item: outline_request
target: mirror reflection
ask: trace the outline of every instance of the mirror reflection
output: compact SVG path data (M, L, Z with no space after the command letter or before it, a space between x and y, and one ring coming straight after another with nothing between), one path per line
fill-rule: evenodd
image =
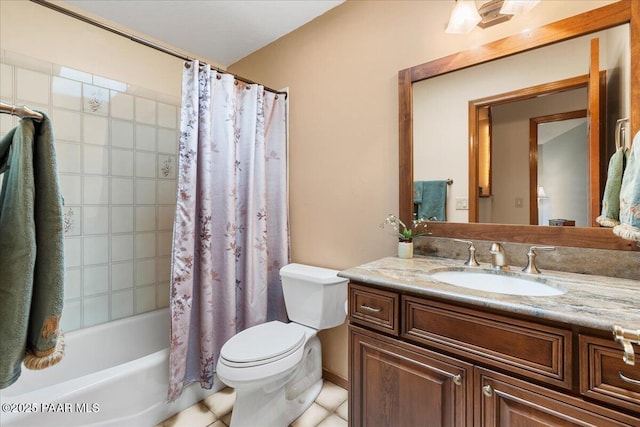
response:
M629 25L625 24L603 31L413 83L413 159L414 181L439 181L451 178L454 184L447 186L446 205L446 220L452 222L470 222L549 225L551 220L565 220L561 225L591 226L596 215L605 179L599 181L598 188L589 188L590 173L606 176L606 166L615 146L614 133L616 120L629 114L630 74ZM589 94L587 90L591 60L591 40L595 38L599 40L599 66L603 108L598 117L587 116ZM590 154L585 132L594 119L600 120L600 126L603 130L599 142L598 165L589 167ZM531 88L545 88L559 82L571 82L570 86L535 94ZM566 143L544 135L551 133L557 137L567 132L576 140ZM583 114L581 123L573 121L580 119L571 115ZM469 145L477 148L470 158ZM596 199L595 208L589 199Z

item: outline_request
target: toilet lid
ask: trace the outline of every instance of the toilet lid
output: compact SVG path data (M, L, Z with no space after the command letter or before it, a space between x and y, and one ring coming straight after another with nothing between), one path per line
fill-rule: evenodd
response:
M277 321L273 321L248 328L232 337L223 346L220 354L222 358L234 365L254 366L271 362L282 358L296 351L305 341L305 334L303 330L287 326L287 324Z

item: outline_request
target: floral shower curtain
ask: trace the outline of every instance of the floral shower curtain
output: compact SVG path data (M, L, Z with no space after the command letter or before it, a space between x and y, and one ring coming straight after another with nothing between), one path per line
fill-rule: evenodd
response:
M194 61L186 64L183 73L178 193L174 229L170 309L171 317L170 380L168 398L173 401L181 394L183 387L193 382L199 382L203 388L211 388L219 351L225 341L242 329L267 321L286 318L278 270L289 261L289 249L287 199L286 100L284 96L265 91L263 86L238 84L232 75L219 73Z

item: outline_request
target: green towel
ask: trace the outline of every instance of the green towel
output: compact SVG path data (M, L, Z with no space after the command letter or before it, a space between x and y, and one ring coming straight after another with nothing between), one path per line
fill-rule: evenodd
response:
M619 148L610 159L608 170L608 174L602 202L602 214L595 219L602 227L613 227L620 224L619 218L620 208L620 193L627 154L626 148Z
M422 195L421 202L417 210L417 218L438 221L446 221L446 206L447 184L447 180L422 181Z
M64 261L63 238L63 216L62 197L58 183L54 140L50 119L45 116L39 125L28 119L24 119L0 141L0 173L4 173L0 199L0 326L0 388L6 388L15 382L20 375L23 358L26 368L39 369L56 364L63 356L63 342L59 326L63 300Z
M640 131L635 136L623 178L620 193L620 225L615 226L613 231L616 235L629 240L640 241Z

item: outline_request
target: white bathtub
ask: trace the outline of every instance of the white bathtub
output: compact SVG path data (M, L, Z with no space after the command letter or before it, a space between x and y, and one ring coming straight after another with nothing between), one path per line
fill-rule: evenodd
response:
M59 364L41 371L22 370L22 375L16 383L0 392L0 401L2 405L0 420L1 427L40 427L107 426L150 427L224 387L217 379L212 390L204 390L196 383L184 390L181 398L171 403L166 403L168 384L168 364L170 316L168 309L162 309L140 315L72 332L65 334L66 349L64 358Z

